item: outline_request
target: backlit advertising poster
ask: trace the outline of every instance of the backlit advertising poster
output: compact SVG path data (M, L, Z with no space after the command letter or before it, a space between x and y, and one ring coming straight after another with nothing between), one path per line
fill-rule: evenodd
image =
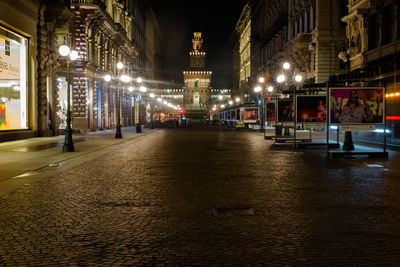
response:
M278 100L278 121L281 122L293 122L294 116L294 105L292 100Z
M330 88L330 123L347 124L380 124L384 123L384 88Z
M296 105L297 111L297 123L326 123L327 113L327 109L326 96L297 96L297 101Z
M267 102L266 105L266 121L274 121L276 120L275 115L275 111L276 107L275 106L275 102Z
M243 107L245 108L240 108L240 116L242 121L251 123L252 122L257 122L255 121L259 120L259 108L257 107Z

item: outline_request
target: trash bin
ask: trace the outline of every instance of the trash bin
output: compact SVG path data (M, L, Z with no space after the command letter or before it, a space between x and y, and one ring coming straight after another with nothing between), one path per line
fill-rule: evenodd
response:
M276 136L282 136L282 125L276 125L275 129L276 133Z
M136 124L136 133L142 133L142 125L140 124Z

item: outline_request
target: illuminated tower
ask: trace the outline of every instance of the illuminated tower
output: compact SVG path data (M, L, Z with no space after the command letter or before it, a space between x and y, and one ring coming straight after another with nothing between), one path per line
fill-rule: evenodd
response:
M205 58L206 54L203 49L203 41L201 32L194 32L194 37L192 41L193 47L192 51L189 53L190 57L190 70L183 72L184 76L185 90L184 98L185 110L189 111L204 110L208 110L208 106L210 94L210 88L212 72L205 69Z

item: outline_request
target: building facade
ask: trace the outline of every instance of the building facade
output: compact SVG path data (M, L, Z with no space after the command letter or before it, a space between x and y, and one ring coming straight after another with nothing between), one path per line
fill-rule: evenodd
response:
M252 29L251 12L251 6L249 1L243 9L240 17L231 36L231 40L233 44L233 83L232 94L239 97L243 99L247 98L251 92L250 88L251 66L251 44L252 40L251 33Z
M386 100L387 123L390 129L390 137L396 139L400 138L400 91L399 87L400 69L400 28L399 1L393 0L378 1L362 0L348 0L348 15L342 17L342 21L346 23L346 32L347 46L345 47L349 60L350 72L355 73L364 72L373 73L372 79L376 81L376 86L387 86Z
M342 48L345 41L345 26L341 19L346 13L346 3L342 0L305 0L301 1L289 0L249 0L244 9L235 29L236 39L240 44L240 36L246 36L246 27L238 27L246 22L250 24L249 37L244 38L250 40L250 70L248 82L248 93L255 97L251 89L257 85L259 77L263 77L273 85L276 78L282 71L282 65L285 61L290 63L292 72L302 74L307 83L318 83L328 81L330 76L345 72L345 67L338 58L338 53ZM235 53L239 53L240 65L245 65L240 47L245 47L243 43ZM245 12L250 13L248 21L243 19ZM245 68L235 66L235 60L233 70L242 70ZM238 78L238 74L234 75L234 80ZM239 77L239 81L243 80Z
M42 37L45 32L37 25L45 23L40 20L41 15L45 12L42 1L14 1L5 0L0 2L0 105L0 140L11 140L36 136L40 133L44 133L48 127L47 118L48 114L46 87L37 81L44 76L42 70L45 69L53 70L55 68L44 63L41 59L42 53L45 52L40 45L42 42ZM58 9L50 9L47 11L62 20L64 16L65 7L62 2Z
M192 51L189 53L190 57L190 70L183 72L184 78L185 89L184 100L184 106L185 110L189 111L202 110L208 110L209 106L210 92L212 72L206 69L205 62L206 53L203 49L203 40L201 32L195 32L192 42Z
M147 1L113 0L76 0L64 1L37 0L33 1L1 1L0 6L0 44L0 55L5 71L1 71L0 84L0 140L9 140L38 136L48 136L62 134L66 124L67 104L67 78L70 74L71 94L72 128L78 132L92 131L116 127L118 114L120 116L122 126L129 126L139 121L140 105L145 106L145 100L136 89L140 86L135 79L123 82L122 75L134 78L142 76L145 81L148 75L150 80L155 78L156 68L160 68L159 57L162 40L157 21ZM78 60L70 61L69 68L67 58L60 56L58 49L64 43L79 54ZM151 26L146 25L146 14L151 17ZM113 78L106 83L104 77L108 74ZM117 63L123 63L123 69L117 68ZM147 33L152 33L149 39L145 38Z

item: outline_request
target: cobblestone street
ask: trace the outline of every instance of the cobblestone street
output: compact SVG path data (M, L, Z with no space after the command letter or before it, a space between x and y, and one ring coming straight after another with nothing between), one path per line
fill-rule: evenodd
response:
M400 175L396 152L391 152L394 160L325 160L323 153L307 150L294 151L290 145L276 145L251 132L240 132L209 129L179 129L175 130L156 130L140 137L116 144L77 158L81 163L70 168L65 164L59 170L34 183L29 183L0 199L0 266L26 265L107 266L301 266L400 266Z

